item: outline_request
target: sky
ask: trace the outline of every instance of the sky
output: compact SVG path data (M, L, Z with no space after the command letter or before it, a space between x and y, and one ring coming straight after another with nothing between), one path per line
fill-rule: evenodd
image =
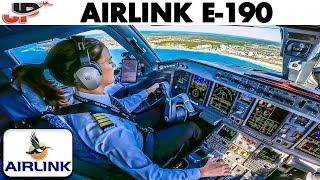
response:
M193 25L165 26L145 26L137 25L139 26L135 26L138 30L143 31L182 31L199 32L210 33L223 34L239 36L240 36L263 39L267 40L280 42L281 40L280 30L281 29L276 26L258 26L254 27L250 26L224 26L202 25Z

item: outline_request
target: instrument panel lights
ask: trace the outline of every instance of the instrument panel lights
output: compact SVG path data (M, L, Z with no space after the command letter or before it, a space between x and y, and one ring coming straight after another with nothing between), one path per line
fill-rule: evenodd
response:
M296 132L293 137L298 140L298 138L299 140L302 135L298 132Z
M284 147L288 147L289 145L289 143L288 142L284 142L283 145Z
M289 129L289 127L288 126L284 126L280 131L281 135L282 134L286 133Z

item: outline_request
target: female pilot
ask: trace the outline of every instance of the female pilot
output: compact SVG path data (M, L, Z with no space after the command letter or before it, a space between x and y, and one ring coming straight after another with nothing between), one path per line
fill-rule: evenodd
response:
M69 122L87 146L97 152L106 156L108 160L137 179L198 179L202 177L217 176L224 176L229 175L230 168L221 161L215 158L208 161L204 167L184 170L178 169L173 170L161 168L152 162L159 163L175 154L183 144L199 138L199 128L196 124L189 122L175 125L169 128L158 131L153 134L153 156L151 160L143 151L146 146L143 145L143 135L133 122L120 115L103 113L80 113L80 114L70 114ZM158 88L160 84L155 84L149 88L129 97L118 100L104 93L105 87L114 82L114 73L113 69L115 65L112 61L111 57L107 48L104 44L96 39L90 38L83 39L85 48L89 55L91 62L99 66L102 74L101 80L96 89L88 90L77 78L76 72L81 66L80 53L77 42L73 38L61 41L51 48L45 60L45 66L56 80L67 86L75 87L75 96L98 102L110 107L122 110L128 113L132 112L142 101L146 100L147 96ZM33 84L38 83L37 87L33 86L31 88L46 100L45 101L56 107L66 104L66 100L61 91L56 87L46 88L53 83L46 81L41 72L44 70L33 65L21 65L19 68L18 78L29 82L34 80ZM32 77L34 75L39 77Z

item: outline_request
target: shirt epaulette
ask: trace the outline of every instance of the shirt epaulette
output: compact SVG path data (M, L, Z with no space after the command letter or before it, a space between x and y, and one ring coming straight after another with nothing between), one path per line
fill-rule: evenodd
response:
M99 127L103 130L109 127L115 126L114 125L110 119L103 113L92 113L91 115L97 123Z

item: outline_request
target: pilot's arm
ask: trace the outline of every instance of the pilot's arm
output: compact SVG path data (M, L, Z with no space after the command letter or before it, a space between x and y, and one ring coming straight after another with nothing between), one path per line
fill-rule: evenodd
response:
M147 90L144 90L140 92L131 96L120 99L118 99L118 100L130 113L136 109L144 100L146 100L149 94L148 94Z
M123 98L118 100L130 113L136 109L144 100L146 100L149 94L154 92L158 87L159 89L159 84L157 83L155 84L149 88L140 92L129 97Z
M100 153L104 154L115 164L119 167L124 170L137 179L144 179L151 180L166 179L164 180L170 179L174 180L181 179L192 180L200 178L200 172L198 168L185 170L175 169L177 170L162 169L157 165L152 163L152 162L139 148L137 144L134 136L131 132L124 128L118 127L112 129L107 132L103 132L95 142L95 150Z

